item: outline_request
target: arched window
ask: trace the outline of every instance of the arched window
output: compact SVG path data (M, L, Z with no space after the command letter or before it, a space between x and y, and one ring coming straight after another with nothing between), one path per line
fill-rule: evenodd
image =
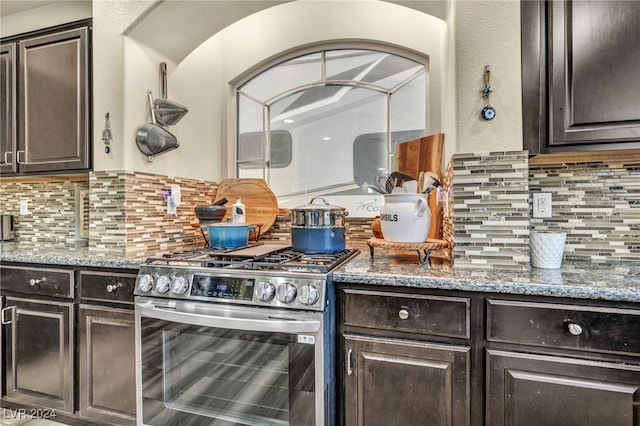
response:
M395 148L397 143L427 134L427 59L390 51L356 48L332 48L299 55L272 65L236 88L237 110L237 126L236 177L263 177L280 200L297 199L318 195L353 195L367 192L366 187L374 184L376 173L393 169Z

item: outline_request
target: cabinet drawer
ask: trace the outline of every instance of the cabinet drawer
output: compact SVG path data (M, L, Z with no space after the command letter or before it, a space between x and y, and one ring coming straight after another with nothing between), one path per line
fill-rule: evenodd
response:
M79 280L79 286L80 298L83 300L92 300L123 303L133 303L134 296L133 295L137 274L133 272L131 273L117 273L104 271L80 271Z
M640 335L637 331L640 327L640 310L599 307L590 307L565 304L539 303L493 300L488 300L487 313L487 340L491 341L522 344L545 347L564 348L587 351L640 354Z
M461 338L470 338L470 299L465 298L447 297L387 292L356 290L344 289L344 325L406 332Z
M8 292L13 292L25 294L35 294L45 296L68 298L74 298L74 270L13 266L2 266L0 269L0 280L2 283L2 290Z

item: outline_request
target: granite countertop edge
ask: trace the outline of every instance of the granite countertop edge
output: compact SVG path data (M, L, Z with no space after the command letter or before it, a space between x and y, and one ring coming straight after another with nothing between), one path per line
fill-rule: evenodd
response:
M149 255L126 255L119 251L92 250L84 246L59 246L46 248L27 245L28 246L8 243L2 243L0 246L0 263L24 263L65 266L74 266L104 268L137 269Z
M560 297L565 298L605 300L627 302L640 302L640 263L624 264L594 264L587 262L564 262L561 269L551 270L532 268L522 270L500 269L462 268L443 265L423 266L415 259L399 261L392 256L377 256L373 258L363 250L359 255L333 271L333 281L341 283L395 287L450 290L504 294ZM0 243L0 263L22 263L79 267L126 269L137 269L151 254L124 255L120 252L108 252L81 247L65 247L43 248Z
M589 262L564 262L561 269L548 269L528 268L520 270L502 269L462 268L443 265L421 265L417 262L396 264L392 256L376 256L373 260L368 254L360 253L356 258L336 269L333 274L333 281L339 283L392 287L451 290L486 293L537 296L548 296L560 298L603 300L622 302L640 302L640 264L593 264Z

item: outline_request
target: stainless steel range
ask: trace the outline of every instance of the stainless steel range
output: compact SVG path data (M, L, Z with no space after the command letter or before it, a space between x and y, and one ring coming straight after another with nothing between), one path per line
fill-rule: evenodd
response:
M153 425L331 425L335 424L335 397L334 368L335 298L330 272L357 254L359 250L347 249L337 253L309 255L294 251L290 246L265 243L233 250L199 249L149 259L140 267L135 289L138 425Z

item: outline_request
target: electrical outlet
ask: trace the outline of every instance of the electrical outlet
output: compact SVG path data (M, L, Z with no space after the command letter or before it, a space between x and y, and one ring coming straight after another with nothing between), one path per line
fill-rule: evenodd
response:
M540 192L538 193L533 193L533 212L532 214L533 218L552 218L552 193L548 192Z
M21 199L20 201L20 205L19 209L20 215L27 215L29 214L28 201L30 200L26 199Z

